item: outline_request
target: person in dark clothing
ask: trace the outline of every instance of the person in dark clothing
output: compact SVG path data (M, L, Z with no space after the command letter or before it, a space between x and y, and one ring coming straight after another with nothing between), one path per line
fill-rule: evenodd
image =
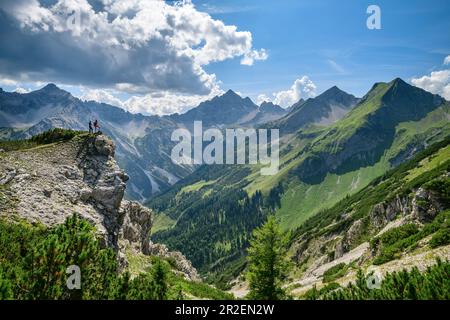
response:
M94 122L94 133L98 132L100 127L97 118Z
M92 122L90 120L89 122L89 133L92 134L93 132Z

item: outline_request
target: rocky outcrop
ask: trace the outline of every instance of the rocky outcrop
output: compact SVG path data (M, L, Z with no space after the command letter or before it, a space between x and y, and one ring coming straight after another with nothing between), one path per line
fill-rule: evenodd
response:
M114 160L114 145L110 139L104 135L90 136L79 136L68 142L30 149L4 153L1 160L0 169L0 183L3 187L5 197L11 199L9 207L1 208L0 212L2 216L11 217L17 215L33 223L40 223L49 226L61 223L69 216L76 213L93 224L105 245L118 249L118 236L125 220L120 208L128 178Z
M412 208L412 214L413 218L423 223L429 222L434 219L437 214L445 209L448 204L444 204L438 197L435 192L423 188L419 188L415 193L414 197L411 202Z
M167 258L171 259L175 265L176 269L183 273L189 280L196 281L200 279L196 269L192 265L192 264L181 252L175 251L170 251L165 245L161 244L157 244L150 242L149 244L148 251L143 253L156 256L163 258Z
M122 201L119 213L123 220L122 226L119 235L119 243L121 247L127 247L137 252L148 253L150 244L149 240L150 232L152 225L152 215L151 210L142 206L138 202Z
M161 257L172 257L176 262L178 268L192 279L198 279L198 273L180 252L169 252L165 246L157 245L149 242L149 236L152 225L152 212L138 203L123 200L128 177L119 167L114 158L115 147L111 139L102 134L78 136L67 142L38 147L31 149L1 153L0 158L0 216L13 219L18 216L33 223L43 224L50 227L64 222L66 218L76 213L94 225L103 245L111 247L118 253L121 268L127 265L125 250L131 249L135 253L153 254L156 250Z
M352 244L353 244L357 241L364 231L364 223L362 219L358 219L360 220L356 220L344 234L344 235L336 244L334 251L334 259L338 259L340 258L351 249Z
M418 188L409 196L405 195L401 196L397 195L394 199L376 204L370 212L368 222L370 225L370 229L379 234L386 231L391 227L397 227L402 224L409 222L423 223L427 223L433 220L439 212L445 210L446 206L434 191L423 188ZM336 244L335 251L335 259L339 258L357 243L364 231L363 221L361 219L352 223L350 227L345 233L343 239Z
M420 187L407 195L398 194L393 198L379 203L373 206L366 217L351 221L351 213L342 214L336 222L346 226L342 228L332 228L334 232L327 232L316 238L309 238L306 234L293 245L294 260L300 265L307 265L304 277L308 278L318 270L322 270L324 266L331 266L344 259L346 263L353 262L360 264L372 258L375 252L369 248L367 238L374 238L393 228L409 223L423 224L432 221L438 213L443 211L449 206L435 191ZM358 255L349 254L359 248ZM353 260L346 259L351 256Z
M374 206L371 211L369 215L372 225L376 228L382 228L386 224L393 220L399 215L405 216L411 214L411 202L409 197L405 196L401 197L397 195L393 200L385 202L380 203Z

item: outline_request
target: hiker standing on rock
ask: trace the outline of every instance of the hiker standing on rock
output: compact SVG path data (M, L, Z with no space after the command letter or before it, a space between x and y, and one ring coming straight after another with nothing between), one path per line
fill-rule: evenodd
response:
M100 128L97 118L94 122L94 133L98 132Z
M89 133L92 134L93 132L92 122L90 120L89 122Z

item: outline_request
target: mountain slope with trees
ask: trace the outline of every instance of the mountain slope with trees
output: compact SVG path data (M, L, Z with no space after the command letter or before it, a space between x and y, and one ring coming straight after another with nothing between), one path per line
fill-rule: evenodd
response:
M340 120L328 126L318 126L315 122L293 133L282 136L280 155L280 171L276 175L262 177L259 173L260 166L203 166L188 178L179 182L170 191L146 203L157 212L156 225L157 232L151 236L177 250L186 250L186 254L204 274L223 274L226 265L233 265L237 271L248 243L250 229L263 222L268 214L275 214L284 230L294 229L303 225L309 218L364 188L373 180L407 160L431 144L445 139L450 134L449 115L449 103L440 97L410 85L397 78L388 83L377 83L369 92L352 110ZM195 248L198 243L207 243L200 259ZM258 206L245 206L252 199L257 200ZM237 204L238 209L229 209L230 204ZM253 211L241 212L242 208Z

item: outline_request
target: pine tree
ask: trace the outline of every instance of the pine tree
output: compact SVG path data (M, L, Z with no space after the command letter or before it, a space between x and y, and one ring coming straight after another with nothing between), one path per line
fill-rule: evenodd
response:
M157 300L165 300L167 299L168 287L168 272L167 267L162 261L158 259L154 265L153 268L153 278L155 289L155 296Z
M281 232L278 224L273 216L270 216L265 224L261 227L255 230L252 237L248 251L248 269L247 278L249 282L250 289L249 298L260 300L277 300L286 298L285 292L282 288L282 284L285 279L289 269L290 264L287 255L287 244L288 236L283 236Z

